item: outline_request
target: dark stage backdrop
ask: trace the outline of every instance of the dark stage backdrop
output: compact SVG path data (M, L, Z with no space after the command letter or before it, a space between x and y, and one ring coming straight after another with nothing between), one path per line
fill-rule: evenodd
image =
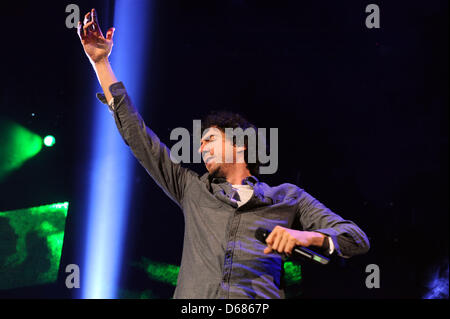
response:
M302 264L302 280L297 291L302 298L421 298L431 291L429 284L433 277L446 275L448 293L448 1L278 1L235 0L229 1L156 1L152 19L151 46L143 80L145 92L140 110L146 122L168 146L175 144L169 138L170 131L177 127L192 128L192 120L201 118L214 108L240 112L259 127L279 129L279 168L275 175L261 177L268 184L293 183L303 188L338 214L357 223L369 237L372 247L367 255L337 261L327 267ZM0 297L72 298L78 293L65 287L65 265L81 263L79 242L86 233L84 206L85 173L90 153L93 108L107 108L93 99L101 89L74 30L65 27L67 1L17 1L2 5L0 117L17 123L43 137L49 132L58 137L54 148L43 151L0 181L0 212L68 201L69 205L58 280L54 283L0 291ZM182 212L157 186L137 163L132 178L132 198L129 211L123 268L121 274L120 297L170 298L175 288L170 280L162 281L148 273L163 265L180 265L184 225ZM98 10L104 34L113 23L114 1L76 1L83 13L94 7ZM367 29L365 7L371 3L378 4L381 12L380 29ZM381 276L380 289L368 289L365 284L368 264L378 264ZM199 173L206 171L202 164L186 165Z

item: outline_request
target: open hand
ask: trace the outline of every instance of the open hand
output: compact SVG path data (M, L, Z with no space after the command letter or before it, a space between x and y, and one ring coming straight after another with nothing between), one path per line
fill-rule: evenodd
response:
M115 29L111 28L107 31L106 38L103 35L101 30L99 26L97 13L95 9L93 9L86 14L84 19L83 24L79 21L77 31L86 54L92 63L97 63L103 59L108 58L111 52L113 44L113 37Z

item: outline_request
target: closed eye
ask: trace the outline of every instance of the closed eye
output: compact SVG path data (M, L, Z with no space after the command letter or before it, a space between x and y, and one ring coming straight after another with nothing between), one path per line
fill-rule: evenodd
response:
M205 143L205 144L211 141L214 141L215 139L215 135L210 135L206 137L202 140L202 144Z

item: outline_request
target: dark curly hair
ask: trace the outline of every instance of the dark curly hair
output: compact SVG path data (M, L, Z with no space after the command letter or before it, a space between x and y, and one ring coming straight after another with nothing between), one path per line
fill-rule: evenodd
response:
M232 128L230 129L240 128L244 131L249 128L255 129L256 137L258 137L258 130L256 126L251 123L245 118L240 114L227 111L219 110L221 111L213 111L206 116L201 122L201 128L202 134L208 128L212 127L216 127L224 133L226 128ZM246 148L244 152L244 158L251 175L259 176L259 168L261 164L259 160L258 156L256 156L256 163L248 163L248 138L246 135L244 139L244 144ZM236 145L236 136L233 136L233 145ZM256 154L258 154L258 143L256 143Z

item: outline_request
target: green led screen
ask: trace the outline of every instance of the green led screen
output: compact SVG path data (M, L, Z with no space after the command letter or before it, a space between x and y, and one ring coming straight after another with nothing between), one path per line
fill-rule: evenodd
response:
M55 282L57 278L60 262L63 242L65 225L68 209L68 202L54 204L3 212L0 212L0 289L10 289L49 283Z

